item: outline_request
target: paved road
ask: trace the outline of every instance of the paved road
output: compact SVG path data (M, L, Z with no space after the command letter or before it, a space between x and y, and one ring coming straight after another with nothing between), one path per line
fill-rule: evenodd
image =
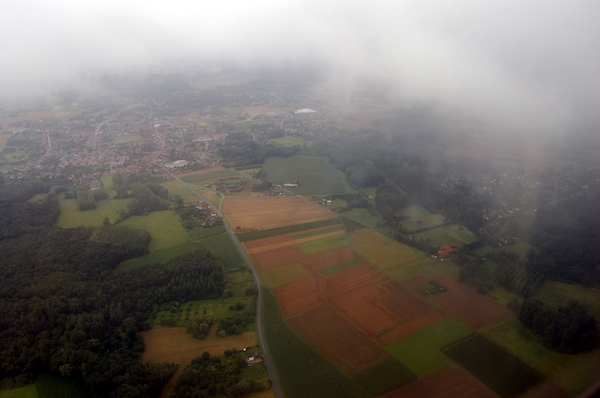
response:
M244 259L252 271L256 286L258 287L257 300L257 323L256 321L259 343L263 351L264 360L269 377L272 383L272 388L275 398L282 398L283 396L269 355L267 347L264 340L262 325L262 294L257 271L253 263L227 223L223 217L224 225L228 233ZM192 194L209 204L214 213L221 217L222 216L219 210L214 206L202 195L195 190L182 180L165 168L168 173L172 177L188 189Z

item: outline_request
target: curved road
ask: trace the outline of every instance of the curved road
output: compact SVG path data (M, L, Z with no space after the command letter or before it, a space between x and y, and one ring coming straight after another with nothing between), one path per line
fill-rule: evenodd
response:
M262 327L262 295L257 271L253 263L229 226L218 209L209 202L206 198L191 187L185 182L165 168L168 174L184 186L193 194L208 204L219 217L223 218L223 224L235 245L252 271L256 286L257 286L257 323L258 339L263 351L264 360L269 377L272 383L272 388L275 398L283 398L282 394L264 339Z

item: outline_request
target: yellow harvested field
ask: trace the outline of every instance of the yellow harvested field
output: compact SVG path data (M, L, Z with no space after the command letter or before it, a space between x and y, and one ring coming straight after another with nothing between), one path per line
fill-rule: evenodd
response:
M402 265L411 266L416 262L426 257L426 255L418 250L389 238L369 228L364 228L355 231L349 238L350 244L354 251L380 269L383 270Z
M311 203L300 197L260 197L236 198L225 198L222 211L227 220L232 227L237 227L257 229L268 229L334 218L334 214L328 210L317 205Z
M310 272L299 263L292 264L269 270L265 271L262 275L265 283L269 288L276 288L284 285L298 278L309 274Z
M229 336L224 338L220 338L215 335L216 325L212 325L210 335L203 340L194 339L191 335L187 333L185 327L167 327L155 326L150 330L141 332L146 348L142 356L142 362L160 363L164 362L182 364L187 365L193 359L205 352L209 352L213 356L221 356L226 349L234 349L241 350L247 347L251 347L256 345L256 339L255 332L245 332L239 335Z
M248 249L247 250L249 254L253 254L276 249L288 246L294 246L303 243L340 235L343 235L347 232L344 230L340 230L332 232L308 237L299 239L295 239L283 242L276 243L269 245Z

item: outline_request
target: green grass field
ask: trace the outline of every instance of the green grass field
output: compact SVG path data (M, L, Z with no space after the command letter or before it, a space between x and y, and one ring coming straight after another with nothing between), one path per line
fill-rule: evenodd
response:
M74 228L78 226L98 226L102 225L104 218L108 217L111 223L113 223L120 218L119 211L123 209L127 210L127 204L134 199L128 198L126 199L107 199L96 202L96 208L91 210L80 211L76 199L64 199L59 201L59 204L61 213L57 221L57 225L64 228Z
M82 383L67 380L59 377L46 374L39 377L34 383L21 387L13 389L6 389L0 390L0 398L83 398L88 396Z
M275 157L268 158L263 169L267 174L267 178L275 184L294 183L299 182L301 187L289 189L292 191L301 194L311 194L342 193L347 191L342 182L342 177L341 172L337 170L330 165L326 157L316 157L297 155L289 158Z
M287 146L299 145L301 148L306 142L309 147L313 143L309 141L306 141L303 139L299 137L285 136L276 138L268 140L272 142L282 145Z
M383 223L383 220L378 212L373 210L371 214L367 208L355 208L350 211L343 213L343 215L358 222L366 225L372 228L376 228L377 224Z
M477 240L477 237L465 227L464 227L459 224L452 224L416 234L416 238L422 238L435 245L452 245L460 247Z
M552 308L557 309L560 307L566 307L569 301L576 300L582 303L583 305L588 306L590 315L594 316L598 320L600 320L600 289L596 288L587 288L580 285L563 283L552 281L546 281L538 290L532 299L539 300L543 302Z
M339 217L343 224L347 232L352 232L358 229L365 228L366 226L357 221L347 217L344 215L340 215Z
M294 246L301 249L305 254L311 254L320 252L348 245L349 243L345 234L344 235L334 236L303 243Z
M292 264L273 269L267 271L262 273L262 276L265 283L269 288L276 288L283 285L288 283L302 276L307 275L310 273L308 270L298 263Z
M194 183L204 181L210 181L221 178L240 174L231 170L225 169L224 170L220 170L212 172L201 174L191 175L183 177L180 179L188 183Z
M473 333L472 329L453 318L447 318L447 319L412 334L402 339L387 345L384 348L388 353L406 365L406 367L420 377L424 376L443 367L451 365L452 361L439 350L442 348Z
M194 230L190 232L189 233L193 240L199 240L215 235L222 233L226 231L225 226L221 225L217 226L215 226L207 228L201 228Z
M258 239L276 236L278 235L302 231L305 230L332 225L340 224L340 220L335 218L306 223L287 226L264 230L255 231L238 234L236 235L239 241L242 242Z
M530 248L537 252L539 252L539 248L536 247L526 242L522 241L521 241L514 244L508 245L503 246L496 249L497 250L513 253L520 255L520 256L525 255Z
M112 141L112 142L116 144L134 142L138 142L140 141L140 137L136 135L124 135L120 136L115 136Z
M516 319L512 318L500 324L483 329L479 332L493 342L517 357L544 376L551 379L560 387L573 394L579 394L600 378L600 358L596 352L591 352L575 355L559 353L543 347L535 335L527 329Z
M468 370L490 388L504 398L510 398L520 396L530 388L540 384L543 380L540 375L517 358L479 335L475 334L443 348L442 351L448 356Z
M145 216L132 216L119 224L120 225L145 230L150 233L152 239L148 247L151 252L159 251L191 241L191 238L180 223L178 217L169 210L165 210L151 213Z
M112 198L116 195L116 191L112 188L112 181L113 175L108 174L110 175L103 176L101 180L104 190L106 191L110 198Z
M284 396L288 398L345 398L349 397L362 398L372 397L368 393L338 368L322 356L296 334L281 317L274 295L269 289L263 288L264 305L263 310L263 324L269 352Z
M441 225L443 223L445 216L437 214L432 214L421 205L412 205L396 212L396 215L406 217L406 219L401 222L403 227L410 231Z
M355 265L365 262L365 260L364 259L360 257L356 257L356 258L349 260L343 262L327 268L320 271L322 274L326 275L330 275L337 272L347 268L349 268Z

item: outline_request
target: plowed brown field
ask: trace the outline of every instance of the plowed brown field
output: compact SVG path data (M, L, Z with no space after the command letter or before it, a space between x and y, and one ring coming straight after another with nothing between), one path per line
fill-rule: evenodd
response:
M306 254L300 249L289 246L286 246L267 251L261 251L251 254L252 258L257 266L262 271L272 270L279 267L295 263L299 263L312 271L318 271L354 258L356 257L353 251L347 246L345 246L311 254ZM260 247L250 250L260 250Z
M355 374L384 360L391 358L386 352L375 344L335 311L325 304L312 310L288 319L295 331L318 350L348 373Z
M297 279L276 289L275 292L280 309L284 317L299 313L316 307L323 304L323 298L321 293L319 277L316 273Z
M446 286L448 290L446 292L435 295L432 300L443 309L457 318L464 323L474 328L481 327L512 316L512 312L507 308L488 296L481 295L474 290L458 282L443 276L436 276L433 279L440 284Z
M307 255L298 248L293 248L288 246L265 252L256 253L251 255L254 262L261 271L264 271L295 263L300 263Z
M474 377L463 370L458 368L444 368L383 395L382 398L427 398L431 397L442 398L477 398L498 397L494 393L485 386Z
M334 218L334 214L328 210L311 203L299 197L266 197L260 198L250 197L248 198L227 198L223 204L223 213L230 225L239 226L247 228L267 229Z

